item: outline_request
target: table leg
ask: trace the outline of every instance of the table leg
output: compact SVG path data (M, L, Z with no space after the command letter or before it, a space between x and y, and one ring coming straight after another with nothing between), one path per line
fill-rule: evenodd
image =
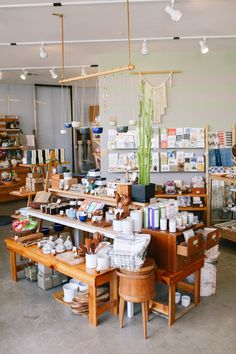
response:
M10 250L9 249L10 261L11 271L12 279L13 281L17 281L17 273L16 258L16 253Z
M201 275L201 271L200 269L195 272L195 279L194 296L194 301L195 305L199 304L200 300L200 285Z
M89 285L88 292L88 297L89 315L89 321L91 325L96 326L97 326L98 322L97 317L97 289L95 286Z
M30 205L32 200L32 195L30 195L28 196L27 207L31 206Z
M169 296L168 313L168 325L171 326L175 321L175 298L176 284L173 284L169 286Z
M118 280L117 275L115 270L114 272L113 277L109 284L110 288L110 301L114 301L114 304L111 310L111 311L113 315L118 315Z

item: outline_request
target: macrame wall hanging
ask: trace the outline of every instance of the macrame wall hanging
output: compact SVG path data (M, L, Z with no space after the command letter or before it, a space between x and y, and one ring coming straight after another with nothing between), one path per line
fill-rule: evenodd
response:
M139 73L140 79L140 85L144 85L146 104L151 100L152 104L153 112L153 123L159 124L162 123L162 118L165 114L167 109L168 104L167 97L167 84L168 86L168 83L171 88L173 83L172 76L173 78L173 72L170 72L168 76L164 82L162 82L159 86L155 86L151 85L149 81L146 80L142 74L143 73Z

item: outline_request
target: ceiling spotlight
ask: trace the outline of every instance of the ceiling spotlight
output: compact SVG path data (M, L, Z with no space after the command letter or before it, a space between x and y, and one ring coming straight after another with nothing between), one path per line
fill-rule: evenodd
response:
M85 67L82 67L81 70L81 76L83 76L87 75L86 70L85 72Z
M144 55L148 55L149 53L148 46L147 48L147 43L146 39L144 39L142 45L141 54Z
M165 12L170 15L171 19L176 22L181 18L182 14L182 12L181 11L174 8L175 0L171 0L171 6L167 5L165 9Z
M46 50L45 51L44 43L41 43L40 50L40 58L43 59L47 59L48 58L48 54Z
M206 44L206 38L202 38L204 39L199 42L201 53L204 54L208 53L209 49L207 45Z
M0 80L4 79L3 78L3 73L1 69L0 70Z
M50 69L50 72L52 79L56 79L58 76L55 70L55 68L51 68L53 69Z
M20 77L22 80L26 80L27 73L28 73L26 69L23 69L23 72L20 76Z

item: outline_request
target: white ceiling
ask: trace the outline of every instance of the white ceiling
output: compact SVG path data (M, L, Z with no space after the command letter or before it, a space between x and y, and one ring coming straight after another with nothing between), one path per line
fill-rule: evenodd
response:
M127 37L126 12L125 3L111 4L109 0L107 4L78 5L57 7L45 7L1 8L1 6L9 4L19 4L19 0L0 0L0 43L8 43L60 41L60 23L59 18L52 16L52 12L59 12L64 14L65 24L65 41L82 40L121 39ZM156 1L147 1L131 2L131 32L132 38L148 38L181 36L179 37L200 36L236 35L236 23L235 19L236 7L236 0L176 0L176 7L184 13L179 22L174 23L163 10L169 1ZM39 45L0 46L0 68L19 67L25 67L60 66L60 46L53 44L47 45L48 59L42 60L39 56ZM82 43L66 44L65 49L65 65L86 65L97 64L99 54L126 52L127 45L125 41L121 42ZM198 39L193 40L170 41L150 41L149 46L152 51L173 50L199 50ZM212 49L223 50L236 48L236 38L230 39L209 39L209 43ZM26 83L56 83L50 77L49 72L44 70L36 70L40 75L26 79ZM3 82L23 82L19 79L20 71L3 72ZM142 41L134 41L132 46L133 52L139 53ZM21 0L24 4L37 4L37 2L49 4L53 1ZM66 77L76 74L80 74L80 69L67 69ZM62 0L64 4L72 1ZM97 69L88 69L92 71Z

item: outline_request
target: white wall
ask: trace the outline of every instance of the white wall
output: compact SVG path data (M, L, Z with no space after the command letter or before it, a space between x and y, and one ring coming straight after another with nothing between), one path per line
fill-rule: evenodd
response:
M0 84L0 114L14 114L19 116L20 122L20 126L25 134L31 134L35 126L34 123L34 98L33 94L34 86L32 85L12 85Z
M133 62L136 66L136 71L151 71L175 69L182 70L182 73L174 75L173 86L168 92L168 109L166 114L163 119L162 127L202 127L208 123L211 130L216 129L231 129L231 125L236 124L236 51L220 52L210 52L206 55L202 55L197 50L194 52L181 52L153 53L148 56L134 55ZM119 176L119 174L108 174L107 161L107 129L109 126L109 117L115 115L118 117L118 124L127 124L128 119L138 119L138 104L139 82L139 77L125 73L114 76L109 76L105 79L101 78L99 84L100 103L102 119L102 124L105 129L102 139L102 174L110 178ZM126 65L127 61L126 56L116 55L99 57L99 66L105 69ZM180 174L177 176L162 174L152 174L152 181L159 182L164 181L168 178L181 178L185 180L191 178ZM156 85L164 80L166 76L153 75L145 77L153 84Z

